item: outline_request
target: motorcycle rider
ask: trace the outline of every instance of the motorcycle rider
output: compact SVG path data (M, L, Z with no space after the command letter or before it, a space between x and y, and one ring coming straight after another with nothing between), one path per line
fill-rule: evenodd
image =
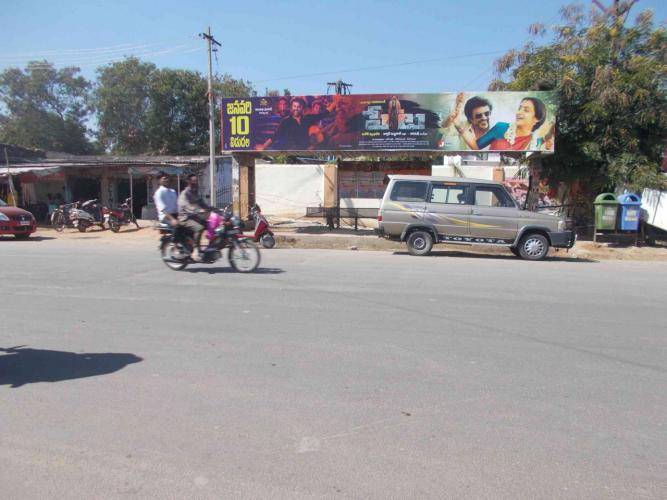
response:
M189 229L194 233L195 249L200 259L201 257L200 241L204 230L204 223L208 214L212 208L203 200L198 191L198 179L196 174L190 174L187 178L188 186L183 190L178 198L178 202L179 224Z
M153 197L157 212L159 221L168 223L174 227L177 223L178 213L177 198L178 196L175 190L169 187L169 177L166 173L162 172L159 175L159 182L160 186L155 192Z

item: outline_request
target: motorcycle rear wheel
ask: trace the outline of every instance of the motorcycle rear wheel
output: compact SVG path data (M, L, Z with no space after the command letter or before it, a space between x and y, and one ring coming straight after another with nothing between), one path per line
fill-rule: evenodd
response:
M88 227L87 224L83 223L80 220L77 226L77 227L79 231L80 232L84 233Z
M160 248L162 260L168 268L176 271L185 269L189 262L189 254L182 244L171 241L164 241ZM173 256L175 250L182 256L177 258Z
M247 240L242 240L237 242L229 248L228 259L230 264L237 272L246 273L254 271L259 266L260 260L260 254L259 249L254 242Z

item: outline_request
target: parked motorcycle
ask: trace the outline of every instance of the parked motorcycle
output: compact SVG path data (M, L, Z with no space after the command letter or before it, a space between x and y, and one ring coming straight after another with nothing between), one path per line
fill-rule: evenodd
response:
M213 264L222 257L222 251L228 247L228 259L231 266L238 272L252 272L257 268L260 262L260 255L259 248L247 237L242 234L242 221L236 216L232 216L231 211L228 207L223 211L216 209L212 210L207 218L206 235L209 240L208 246L200 251L200 260L193 260L192 255L195 248L194 236L191 230L181 225L171 226L167 223L160 223L159 228L162 234L160 245L161 256L164 263L172 270L181 270L191 263Z
M250 214L255 223L255 232L252 238L254 242L259 242L263 247L269 249L274 247L276 243L274 234L271 230L267 219L262 213L258 204L255 204L251 207L249 207Z
M138 230L140 228L134 215L131 205L132 198L127 198L121 205L119 208L106 208L102 210L105 212L105 218L110 229L115 233L119 232L121 226L133 223Z
M51 224L54 229L59 232L62 232L65 227L74 228L73 222L70 216L71 210L77 207L79 203L71 203L69 204L63 204L53 211L51 215Z
M97 199L91 199L77 205L70 210L70 219L73 226L77 228L80 232L85 232L87 228L98 225L104 230L104 221L101 204L99 204Z

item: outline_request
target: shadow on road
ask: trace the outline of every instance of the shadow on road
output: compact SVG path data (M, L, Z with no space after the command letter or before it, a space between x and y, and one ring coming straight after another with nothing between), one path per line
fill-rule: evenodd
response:
M331 229L327 226L307 226L305 227L299 227L295 229L295 233L310 234L322 234L343 235L366 236L375 236L375 233L373 229L363 228L356 230L353 228L337 228Z
M140 362L142 358L129 353L79 353L27 348L21 347L0 348L0 353L6 353L0 356L0 386L8 385L15 389L26 384L42 382L54 382L109 374L120 370L129 364Z
M18 239L12 236L0 236L0 241L4 241L25 242L35 242L49 240L53 240L57 238L46 236L32 236L26 239Z
M239 272L230 267L188 267L181 272L200 273L216 274L225 273L230 273L235 274ZM257 268L256 270L247 274L280 274L286 272L282 269L276 268Z
M460 251L432 251L429 255L429 257L450 257L473 258L483 259L504 260L523 260L513 255L495 254L485 254ZM579 263L597 263L600 261L579 257L565 257L548 255L543 261ZM394 255L411 255L406 251L394 251Z

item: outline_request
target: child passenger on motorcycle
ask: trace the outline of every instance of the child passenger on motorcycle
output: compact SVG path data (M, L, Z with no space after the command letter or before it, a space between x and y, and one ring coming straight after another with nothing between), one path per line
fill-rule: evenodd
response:
M196 174L190 174L187 179L188 185L181 193L178 199L179 223L181 226L189 228L194 234L195 246L196 251L200 253L200 242L205 227L204 225L211 208L201 197L198 191L198 179Z

